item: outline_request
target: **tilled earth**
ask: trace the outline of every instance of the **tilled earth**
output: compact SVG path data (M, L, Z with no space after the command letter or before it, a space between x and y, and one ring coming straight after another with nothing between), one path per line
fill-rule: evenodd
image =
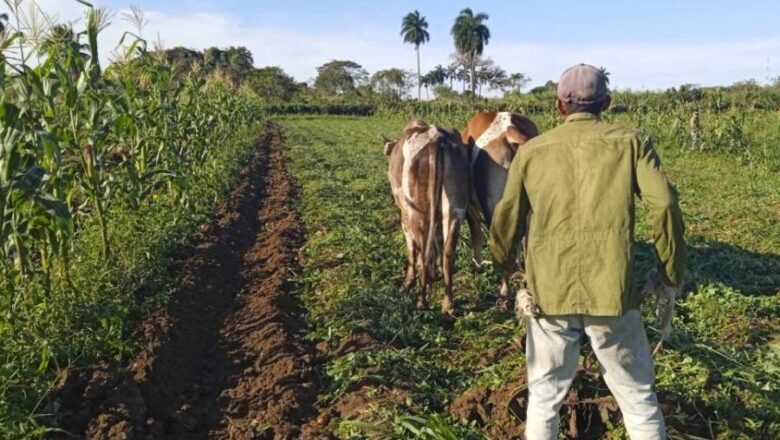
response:
M292 205L297 190L288 176L282 150L284 139L278 127L269 124L265 139L259 144L257 153L244 170L240 184L218 210L214 223L203 227L200 243L180 265L178 287L168 307L150 316L143 324L143 348L125 368L101 367L89 373L63 378L61 392L63 408L72 409L64 426L72 435L93 439L184 439L217 438L234 439L299 438L301 426L312 417L318 389L313 347L304 341L305 327L304 312L296 296L289 293L288 279L298 266L297 257L302 240L302 230L298 214Z

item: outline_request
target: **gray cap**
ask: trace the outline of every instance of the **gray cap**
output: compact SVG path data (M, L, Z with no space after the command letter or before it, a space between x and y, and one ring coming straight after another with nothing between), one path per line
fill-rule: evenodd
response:
M561 76L559 81L557 94L559 99L567 103L590 104L601 100L606 97L609 93L607 76L599 69L591 65L579 64L565 70Z

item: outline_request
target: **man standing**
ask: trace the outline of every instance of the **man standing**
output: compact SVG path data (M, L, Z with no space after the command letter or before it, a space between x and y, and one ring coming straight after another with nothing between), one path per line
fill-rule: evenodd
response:
M648 208L659 265L657 275L664 288L671 289L681 285L687 255L683 236L684 227L676 192L667 180L650 139L637 131L603 123L599 116L611 103L606 76L597 67L581 64L565 70L558 85L557 110L566 118L565 123L531 140L522 147L512 162L503 198L496 208L490 230L490 248L495 260L502 268L512 269L521 238L527 237L526 273L530 294L536 299L541 315L528 320L527 339L527 358L529 397L526 432L527 440L558 439L559 411L576 371L582 332L587 336L601 366L604 379L620 406L628 433L633 440L666 438L665 425L654 390L655 374L649 346L638 308L640 299L632 284L634 216L634 195L640 196Z

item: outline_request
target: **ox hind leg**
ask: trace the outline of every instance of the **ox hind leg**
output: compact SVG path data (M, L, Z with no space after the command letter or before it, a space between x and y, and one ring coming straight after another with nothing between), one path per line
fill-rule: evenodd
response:
M404 279L403 286L404 289L409 289L414 283L415 274L416 254L417 254L413 238L411 234L404 224L402 227L406 243L407 257L406 274Z
M453 296L453 276L455 272L455 262L457 254L457 247L460 231L460 226L465 218L470 218L467 213L468 199L468 193L464 196L462 189L453 184L453 180L447 178L444 185L444 190L442 194L441 219L442 236L441 263L444 285L444 294L441 306L441 313L443 317L450 317L454 315L455 310ZM477 232L481 236L480 226L477 219L476 227L471 227L472 233Z
M422 249L416 249L417 268L419 283L419 291L416 300L416 308L419 310L426 310L428 307L428 301L431 285L430 272L426 266L425 255Z
M470 243L473 253L473 261L474 267L478 270L482 270L482 251L484 244L484 237L479 216L476 212L472 211L478 208L473 204L466 215L467 222L469 227L470 237Z
M453 277L455 270L456 253L460 227L462 220L456 213L443 215L443 239L444 245L442 251L442 268L444 283L444 294L441 307L441 314L444 316L453 316L455 311L453 296Z
M510 279L513 273L506 271L502 273L500 286L499 299L497 304L499 309L503 312L507 312L513 310L513 304L514 296L510 295ZM516 261L518 269L519 267L523 276L525 272L524 264L525 266L525 257L527 254L527 237L523 237L521 244L522 251L518 256Z

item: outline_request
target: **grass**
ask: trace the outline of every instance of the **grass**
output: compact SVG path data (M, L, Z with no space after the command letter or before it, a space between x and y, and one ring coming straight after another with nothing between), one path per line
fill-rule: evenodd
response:
M459 247L455 293L460 316L451 330L440 325L437 311L414 313L411 294L400 291L405 257L396 208L392 203L386 176L387 165L376 137L382 132L395 137L405 122L402 117L329 117L280 117L286 133L292 173L302 188L300 206L308 232L303 272L298 276L311 327L310 338L332 348L324 369L327 386L320 403L338 405L362 394L374 403L353 411L335 432L342 438L363 438L369 435L426 438L485 438L486 434L474 425L462 425L447 414L447 404L473 385L497 388L519 376L524 364L523 354L510 347L521 331L519 324L493 310L499 278L491 269L479 275L470 268L465 236ZM670 177L679 187L693 253L688 276L696 284L691 295L680 303L668 349L657 359L658 391L678 395L683 402L703 408L703 415L680 414L669 417L701 417L691 422L706 425L717 438L775 438L780 435L780 291L780 230L777 226L780 198L777 173L767 166L752 166L723 154L693 152L679 147L669 132L648 124ZM652 249L644 243L638 253L640 275L652 265ZM360 334L369 334L371 342L356 350L341 350ZM657 338L649 308L645 312L651 342ZM640 239L648 239L648 227L642 218L637 226ZM544 130L557 120L548 114L537 121ZM463 120L445 120L449 124L461 128ZM615 427L613 437L621 438L621 427ZM619 122L636 125L626 115Z

